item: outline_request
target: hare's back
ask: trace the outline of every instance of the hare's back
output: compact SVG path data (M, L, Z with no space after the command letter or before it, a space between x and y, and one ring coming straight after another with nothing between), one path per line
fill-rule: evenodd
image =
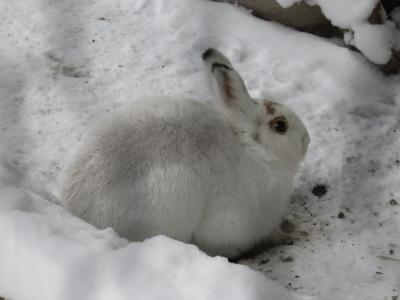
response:
M111 163L110 168L116 168L119 174L123 173L135 176L148 170L155 166L160 167L173 164L183 164L189 167L210 169L221 164L237 163L241 151L237 137L229 126L214 109L210 103L203 103L192 100L182 99L156 98L134 103L127 108L121 108L108 121L104 122L95 135L95 151L99 151L102 159L105 164Z

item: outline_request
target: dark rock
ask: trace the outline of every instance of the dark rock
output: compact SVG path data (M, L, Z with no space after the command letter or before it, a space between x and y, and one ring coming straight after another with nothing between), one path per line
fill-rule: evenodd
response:
M328 191L328 187L327 186L322 184L317 184L319 185L314 186L312 190L312 192L315 196L320 197L324 196L327 192Z

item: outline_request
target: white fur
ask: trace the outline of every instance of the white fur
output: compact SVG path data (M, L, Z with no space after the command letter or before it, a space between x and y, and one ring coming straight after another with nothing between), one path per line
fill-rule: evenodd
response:
M99 228L113 227L122 237L135 241L161 234L186 242L197 244L202 249L212 255L221 255L231 258L239 256L275 231L285 211L292 188L292 181L299 163L306 153L309 141L307 131L297 116L282 104L270 103L275 113L267 113L265 101L257 102L251 99L240 76L233 68L228 59L216 50L211 49L203 55L209 73L217 106L187 99L153 98L121 108L94 129L78 152L73 164L66 170L63 182L62 202L71 212ZM289 130L283 135L275 133L269 126L269 121L277 116L285 116L289 124Z

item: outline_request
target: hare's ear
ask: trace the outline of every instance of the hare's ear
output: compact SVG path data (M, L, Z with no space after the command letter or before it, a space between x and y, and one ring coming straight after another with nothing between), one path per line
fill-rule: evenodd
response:
M248 93L243 80L240 75L232 66L229 60L217 50L213 49L209 49L203 53L203 60L206 62L208 74L211 80L212 90L216 100L222 107L228 113L247 118L252 116L257 106L251 98Z

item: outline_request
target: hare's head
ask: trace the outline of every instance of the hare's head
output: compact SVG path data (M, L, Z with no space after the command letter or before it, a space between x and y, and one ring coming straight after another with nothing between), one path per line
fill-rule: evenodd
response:
M207 65L210 77L215 100L231 125L240 137L245 147L247 146L257 152L267 160L277 160L290 165L297 165L306 153L310 139L306 129L302 122L295 113L285 106L276 102L265 100L257 101L251 98L240 75L232 66L228 59L215 49L209 49L203 53L203 58Z

